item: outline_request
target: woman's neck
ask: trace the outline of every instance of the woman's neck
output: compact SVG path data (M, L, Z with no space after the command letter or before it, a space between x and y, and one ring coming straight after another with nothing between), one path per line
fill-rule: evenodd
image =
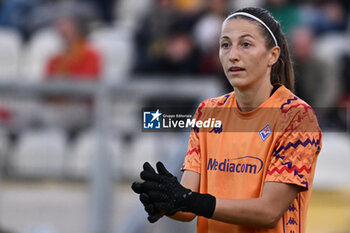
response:
M240 111L244 112L248 112L253 110L257 108L258 107L270 97L271 92L273 88L273 85L269 83L262 85L255 85L255 87L242 90L241 90L237 88L236 87L235 92L238 108L239 106Z

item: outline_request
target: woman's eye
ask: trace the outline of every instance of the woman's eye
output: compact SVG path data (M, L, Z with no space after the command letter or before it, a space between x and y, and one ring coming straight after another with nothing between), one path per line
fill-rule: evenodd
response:
M223 48L228 48L229 46L230 45L226 42L224 43L222 43L221 46Z
M243 42L242 44L244 48L245 47L246 48L250 46L251 44L247 42Z

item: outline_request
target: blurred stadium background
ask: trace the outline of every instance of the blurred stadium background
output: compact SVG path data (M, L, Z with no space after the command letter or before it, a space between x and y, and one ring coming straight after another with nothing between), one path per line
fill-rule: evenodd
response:
M218 38L221 23L230 11L247 6L260 6L268 8L281 23L284 31L288 37L296 71L296 93L320 112L319 119L324 132L323 149L319 157L314 184L313 197L310 204L307 233L350 233L350 138L348 125L350 121L350 2L346 0L308 0L302 1L274 0L18 0L0 0L0 233L6 233L152 233L194 232L195 223L179 223L165 218L153 225L147 223L145 214L136 195L132 194L130 188L131 181L136 179L144 161L154 162L161 159L174 172L179 171L186 151L188 133L141 133L141 108L145 106L195 106L205 98L221 95L231 90L222 72L218 59Z

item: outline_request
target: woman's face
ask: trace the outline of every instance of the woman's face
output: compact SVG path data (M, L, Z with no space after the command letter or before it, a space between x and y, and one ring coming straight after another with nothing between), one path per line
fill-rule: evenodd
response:
M265 46L265 40L257 23L243 19L231 19L224 22L222 26L220 41L220 60L227 78L233 87L239 89L243 90L261 85L264 82L270 82L270 78L271 66L277 61L279 54L279 47L275 47L271 49L267 50Z

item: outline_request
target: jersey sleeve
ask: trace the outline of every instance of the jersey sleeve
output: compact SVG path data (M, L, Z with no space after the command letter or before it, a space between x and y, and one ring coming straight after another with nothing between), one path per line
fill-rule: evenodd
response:
M303 108L297 108L293 109L282 117L289 119L286 123L284 129L276 143L271 158L266 177L265 182L277 182L293 184L300 186L305 190L308 190L309 186L312 181L317 158L318 155L321 149L321 144L322 134L320 129L314 112L309 105L303 104Z
M195 128L194 127L191 131L189 139L188 147L187 151L181 171L188 170L194 171L195 172L200 173L200 168L201 154L200 143L199 134L199 130ZM198 107L193 117L193 119L197 119L197 120L201 118L203 113L202 110L206 104L204 100Z

